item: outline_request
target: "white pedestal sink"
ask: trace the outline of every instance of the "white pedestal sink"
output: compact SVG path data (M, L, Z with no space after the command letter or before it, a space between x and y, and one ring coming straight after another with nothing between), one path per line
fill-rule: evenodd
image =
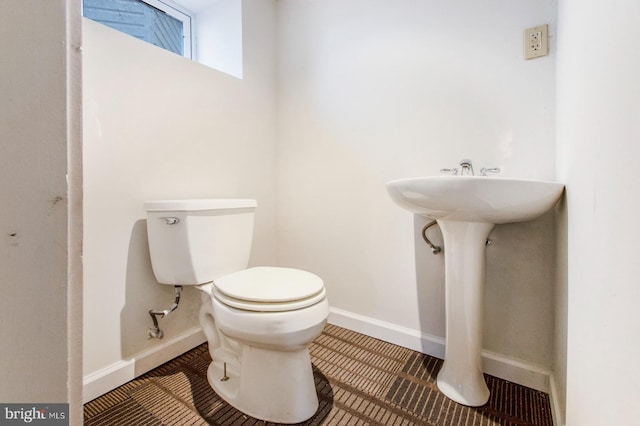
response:
M485 242L495 224L526 221L538 217L555 205L562 193L564 186L558 183L532 180L497 177L465 176L434 176L394 180L387 183L387 189L392 199L399 205L410 212L437 220L443 234L445 263L446 347L444 364L437 378L437 386L449 398L459 403L470 406L482 406L488 401L489 391L483 378L481 360L483 320L482 316L485 270Z

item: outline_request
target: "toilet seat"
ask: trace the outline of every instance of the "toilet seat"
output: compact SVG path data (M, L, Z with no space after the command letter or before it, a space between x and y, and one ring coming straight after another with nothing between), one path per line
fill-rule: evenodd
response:
M260 312L282 312L300 309L316 304L327 296L322 279L309 272L290 268L270 267L254 267L227 275L215 280L211 288L211 295L225 305L244 310Z

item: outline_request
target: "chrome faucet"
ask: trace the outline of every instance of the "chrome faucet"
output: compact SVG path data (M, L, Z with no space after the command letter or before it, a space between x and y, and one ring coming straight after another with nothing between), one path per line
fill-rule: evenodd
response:
M468 159L463 159L459 164L461 168L460 174L461 176L468 175L474 176L474 172L472 164L472 161Z

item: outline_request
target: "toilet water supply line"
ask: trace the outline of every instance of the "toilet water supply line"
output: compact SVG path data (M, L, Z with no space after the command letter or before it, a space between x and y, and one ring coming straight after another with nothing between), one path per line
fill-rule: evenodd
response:
M177 285L174 288L175 300L173 304L169 309L163 310L149 310L149 314L153 321L154 327L149 329L149 338L155 338L162 339L164 335L162 330L160 330L158 322L157 317L164 318L164 317L177 309L180 301L180 297L183 286Z
M427 235L427 233L428 229L435 225L437 225L437 221L434 220L426 224L423 228L421 233L424 241L431 249L433 254L435 255L439 254L442 250L441 246L437 246L430 241ZM488 246L492 244L492 240L488 239L487 238L485 245Z

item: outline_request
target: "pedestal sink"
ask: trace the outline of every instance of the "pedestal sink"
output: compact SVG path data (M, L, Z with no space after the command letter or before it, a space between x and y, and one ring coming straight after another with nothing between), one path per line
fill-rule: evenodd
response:
M437 385L446 396L459 403L470 406L482 406L488 401L489 391L483 378L481 361L482 339L482 314L485 268L485 241L496 224L526 221L538 217L555 205L562 193L564 186L558 183L534 180L494 177L470 176L433 176L394 180L387 183L388 194L398 205L411 212L437 221L443 233L445 264L446 347L444 364L437 377Z

